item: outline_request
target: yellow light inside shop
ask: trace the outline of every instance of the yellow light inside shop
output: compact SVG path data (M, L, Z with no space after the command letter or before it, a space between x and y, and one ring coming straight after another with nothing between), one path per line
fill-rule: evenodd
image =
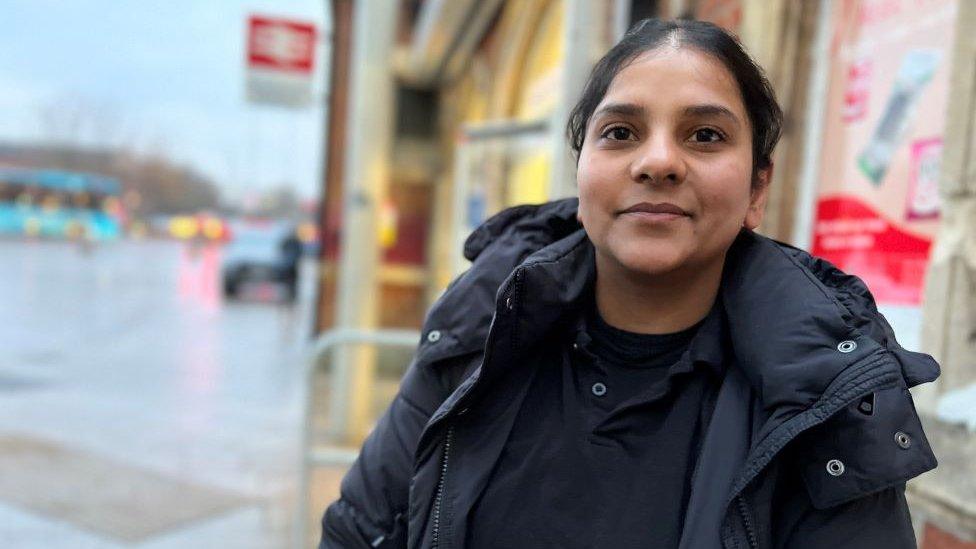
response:
M563 14L565 7L562 1L554 0L545 4L537 27L525 54L525 67L519 86L515 108L515 117L520 120L529 121L544 119L550 117L560 93L561 63L564 56L563 39ZM507 205L542 203L549 199L549 179L551 167L551 156L546 139L521 144L510 168L506 192Z
M515 116L520 120L532 121L548 117L554 109L558 98L561 93L560 84L562 72L562 60L564 56L563 39L563 13L565 8L562 1L558 0L546 3L540 17L538 26L524 56L524 68L519 86L515 108Z
M172 237L180 239L189 239L195 237L199 231L199 227L196 219L188 216L174 216L169 223L169 232Z
M550 163L550 156L547 151L542 150L533 154L527 155L515 164L512 169L512 180L519 183L511 185L508 196L510 204L534 204L547 202L547 182L549 177Z
M399 215L396 206L390 201L385 201L381 206L379 212L379 243L382 249L388 249L394 246L397 240L398 236L397 224Z

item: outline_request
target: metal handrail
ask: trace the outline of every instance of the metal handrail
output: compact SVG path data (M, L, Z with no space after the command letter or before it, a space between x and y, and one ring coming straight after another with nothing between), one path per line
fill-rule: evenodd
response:
M326 465L351 464L358 455L358 449L335 447L316 448L313 439L313 419L315 394L314 382L323 357L339 346L353 344L370 344L377 347L398 347L413 348L419 344L420 334L417 330L388 329L384 330L369 330L342 328L324 332L313 341L306 363L306 387L302 452L300 498L298 520L297 547L307 549L307 541L311 470L315 467ZM345 361L335 364L330 362L334 375L332 386L339 389L333 392L330 404L330 417L333 421L333 436L343 436L350 395L341 389L348 386L351 374L351 365Z
M314 342L311 350L312 356L310 374L314 374L314 369L321 357L338 345L361 343L367 343L379 346L414 347L418 345L420 334L414 330L368 330L341 328L324 332ZM348 392L339 391L332 395L331 407L329 416L340 429L345 426L348 408L349 396ZM348 386L351 372L347 363L341 363L336 366L333 386L341 388ZM341 436L346 433L338 432L333 432L333 436Z

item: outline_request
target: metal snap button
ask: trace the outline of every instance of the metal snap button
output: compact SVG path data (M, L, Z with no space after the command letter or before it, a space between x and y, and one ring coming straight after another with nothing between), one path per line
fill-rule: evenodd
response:
M838 345L837 348L840 352L845 353L849 353L855 350L857 346L856 342L849 340L845 340Z
M433 330L428 333L427 338L429 342L433 343L437 342L441 338L441 334L439 330Z
M909 449L912 443L911 438L905 433L900 431L896 432L894 437L896 442L900 448L905 449Z
M591 386L591 391L594 395L599 397L604 395L607 391L607 387L602 382L596 382Z
M510 310L512 309L512 299L510 296L506 298L505 303L505 307Z
M839 476L845 473L845 467L842 461L835 459L833 459L827 462L826 468L828 473L833 476Z

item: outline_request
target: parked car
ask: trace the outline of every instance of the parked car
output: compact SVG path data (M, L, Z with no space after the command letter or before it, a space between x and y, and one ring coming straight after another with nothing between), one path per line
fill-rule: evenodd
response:
M224 250L222 265L223 292L226 297L233 298L238 296L243 286L250 283L271 283L284 285L289 298L294 298L297 257L290 251L286 243L295 230L291 226L279 223L268 222L260 223L241 224L232 227L230 240Z

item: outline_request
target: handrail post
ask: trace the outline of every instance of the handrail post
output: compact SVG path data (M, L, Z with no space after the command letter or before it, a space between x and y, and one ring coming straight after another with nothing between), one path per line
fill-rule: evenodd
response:
M308 541L309 500L311 495L311 478L313 467L332 464L351 464L358 453L358 448L344 448L340 446L329 446L317 448L314 429L316 392L315 381L324 363L333 369L331 397L329 408L330 425L327 438L345 443L350 439L350 430L348 408L350 397L349 392L352 367L350 361L332 361L331 352L344 345L355 344L366 344L375 347L390 347L413 348L418 345L420 334L414 330L362 330L341 328L324 332L312 344L306 364L306 384L303 441L302 448L300 497L296 539L298 548L306 549ZM372 391L363 391L357 398L370 398Z

